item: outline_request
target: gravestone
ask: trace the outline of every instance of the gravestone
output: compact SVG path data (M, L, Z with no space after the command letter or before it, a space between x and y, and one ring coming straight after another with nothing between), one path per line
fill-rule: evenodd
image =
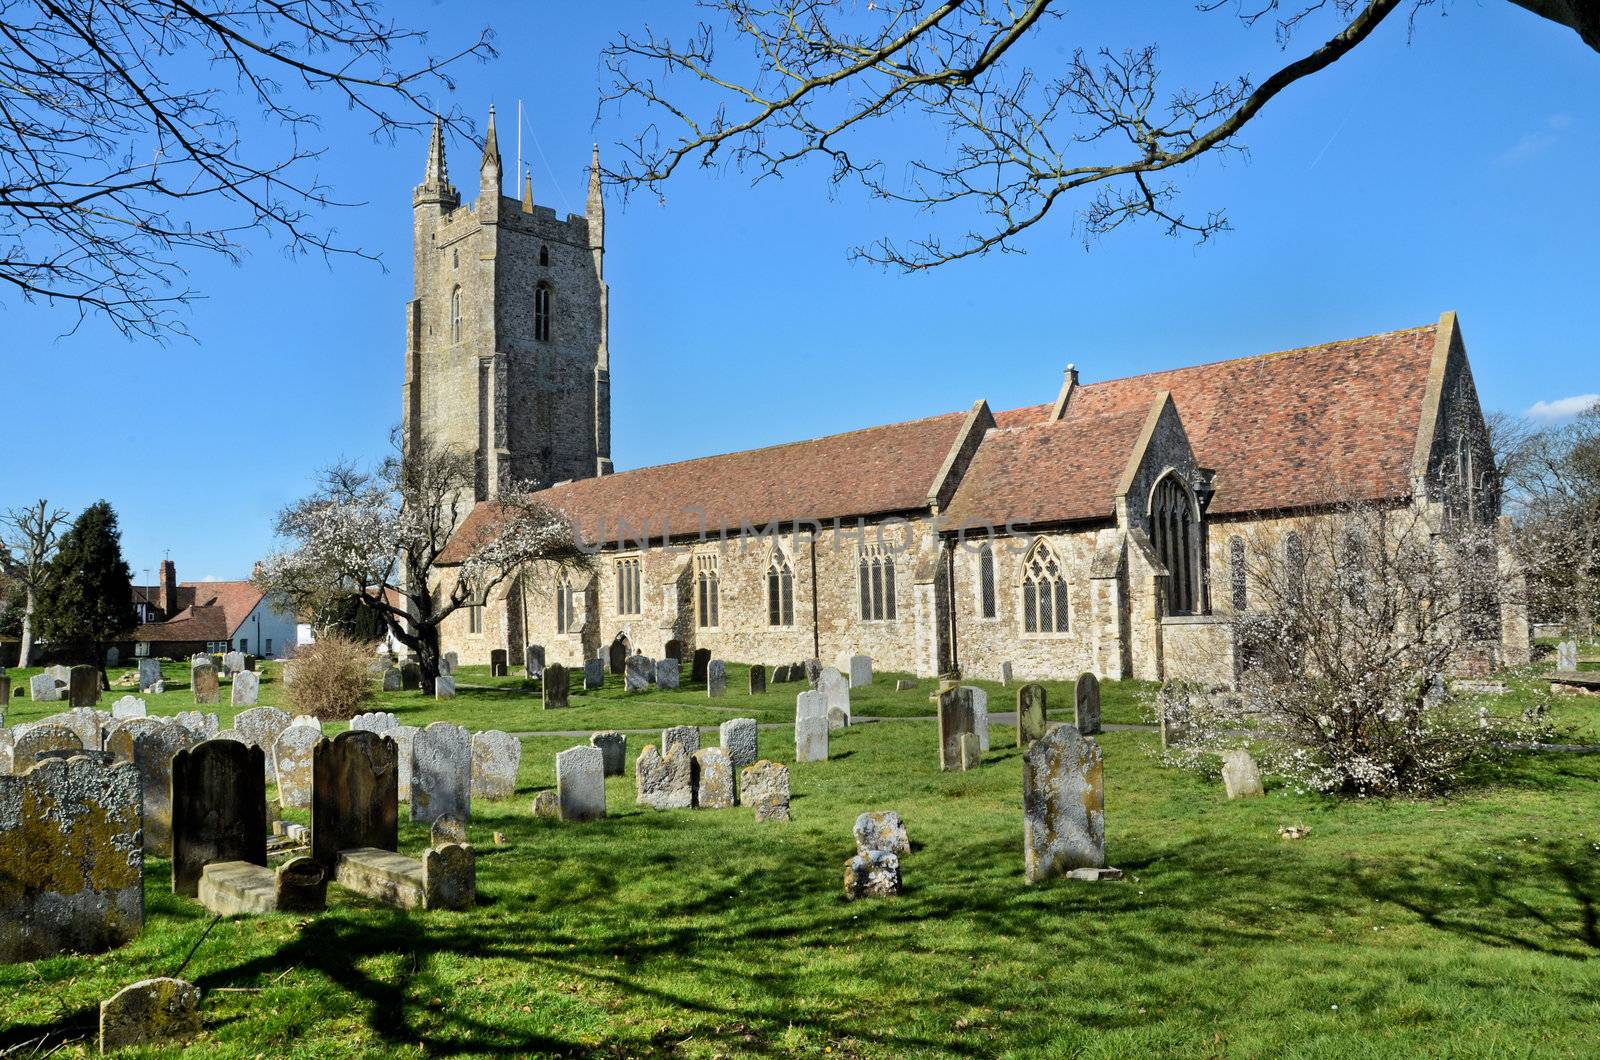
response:
M590 738L590 744L602 752L604 776L620 776L625 774L625 768L627 737L625 733L609 730L593 733Z
M52 715L35 724L58 725L74 730L83 748L96 751L102 747L104 727L112 720L111 715L93 708L75 708Z
M826 761L829 755L829 722L826 696L821 691L809 690L798 693L796 703L795 738L795 761L800 762Z
M654 744L647 744L635 762L636 803L658 809L689 808L692 804L693 793L690 756L678 745L669 746L665 755L660 754Z
M220 701L217 671L209 657L205 657L204 663L198 660L191 662L191 686L195 705L216 705Z
M469 840L465 823L448 815L441 815L430 825L430 846L436 848L449 844L467 844Z
M290 725L293 719L285 712L275 707L254 707L241 711L236 715L232 727L240 733L246 741L260 748L266 757L266 779L269 784L278 782L274 757L278 739Z
M287 688L294 684L295 675L298 665L294 660L285 660L280 669L280 679L282 684Z
M977 686L963 686L961 692L969 700L969 708L972 712L973 732L977 737L980 753L990 750L989 719L987 705L987 691Z
M940 744L940 769L946 771L959 771L967 768L964 758L969 759L971 755L963 756L962 736L972 735L976 741L971 701L959 687L942 690L938 697L938 733Z
M183 711L174 716L172 720L177 724L187 729L199 739L208 739L216 737L221 728L217 714L196 711Z
M1230 749L1222 752L1222 774L1227 798L1231 800L1262 796L1264 792L1257 764L1249 752L1243 749Z
M872 682L872 676L873 670L871 657L863 654L855 654L848 657L846 674L851 688L869 686Z
M706 675L706 687L708 698L720 698L726 694L726 664L724 660L714 659L708 663Z
M46 672L31 677L29 681L29 696L36 702L53 702L62 700L61 688L54 677L50 673Z
M1557 646L1557 655L1556 670L1563 672L1572 672L1578 670L1578 656L1576 640L1569 639L1559 642Z
M535 644L528 644L525 649L524 663L525 667L525 673L528 678L539 678L543 676L545 669L545 649L543 645Z
M441 674L454 675L459 665L459 658L458 653L453 651L444 653L440 660L439 671Z
M681 661L669 657L656 661L655 680L657 687L664 690L680 688L681 668Z
M316 745L313 758L311 856L330 871L336 867L339 851L357 849L396 850L398 827L398 763L396 742L388 736L366 731L347 731ZM428 823L442 815L436 812Z
M669 639L664 646L663 653L665 657L675 659L681 663L683 656L683 646L681 641L677 639Z
M153 718L124 721L113 729L107 742L107 749L117 761L131 763L140 774L143 797L143 847L146 852L165 857L172 854L172 819L171 790L173 757L196 742L194 737L187 729Z
M555 791L547 789L537 793L533 801L532 812L535 817L544 818L560 818L559 799Z
M349 729L356 731L369 731L382 734L390 732L400 726L396 714L388 712L368 712L356 716L349 723Z
M767 685L766 676L766 667L762 664L752 664L748 669L748 693L752 695L765 693Z
M313 799L313 770L315 749L322 739L321 729L291 723L279 736L274 746L274 764L279 805L285 809L303 809L311 807Z
M561 819L571 821L588 821L604 817L606 812L604 755L598 747L579 745L558 753L555 758L558 806Z
M1054 725L1023 754L1023 767L1025 879L1031 884L1082 869L1096 869L1105 867L1102 753L1099 745L1070 726Z
M508 654L506 649L493 649L490 653L490 677L508 677Z
M120 666L121 656L119 648L112 646L106 650L105 657L105 666L109 668Z
M231 690L231 705L235 707L251 707L258 704L260 675L257 671L242 670L235 673Z
M719 730L720 746L728 755L733 768L737 770L752 764L758 760L759 726L756 719L748 718L736 718L721 723Z
M788 664L776 666L773 676L773 684L779 684L788 683L790 680L790 668Z
M9 774L15 772L14 745L15 737L11 729L0 725L0 774Z
M627 661L630 657L628 650L628 642L623 637L613 641L609 648L609 667L612 674L617 675L623 674Z
M1026 684L1017 689L1017 741L1019 747L1026 748L1029 744L1043 736L1048 726L1047 691L1044 686L1037 684Z
M411 820L428 824L441 814L450 814L464 821L470 820L472 749L471 737L465 727L437 720L415 735L413 747L413 768L411 780Z
M1081 735L1092 735L1101 732L1100 690L1098 678L1091 672L1084 672L1078 677L1075 687L1075 724Z
M1009 687L1013 679L1013 665L1011 661L1003 661L1001 665L1001 676L1000 680L1003 687Z
M415 735L421 730L416 726L400 725L383 733L393 739L396 745L398 798L409 803L411 796L411 778L414 755L414 745Z
M5 707L9 705L11 697L11 679L7 674L4 667L0 665L0 725L3 725L3 712Z
M706 680L707 672L711 658L711 651L707 648L698 648L693 652L690 680L695 683L702 683Z
M691 757L691 783L693 791L693 806L704 809L724 809L733 807L736 803L735 778L733 766L727 753L720 748L708 748L697 749Z
M544 668L541 686L542 704L545 709L566 709L570 704L570 671L562 664L551 664Z
M641 655L633 655L627 657L625 665L625 692L646 691L650 686L654 671L654 662L650 659Z
M851 711L849 681L839 670L829 667L821 670L814 684L815 691L824 697L827 718L830 729L838 729L848 727L851 720Z
M63 725L36 723L15 736L13 748L13 771L20 775L32 766L38 759L39 755L47 752L67 750L84 751L83 741L73 729Z
M472 737L472 793L474 797L495 800L511 798L514 794L522 753L521 741L508 733L494 730L476 732Z
M855 821L854 834L858 855L876 850L907 856L911 851L907 830L899 814L894 811L873 811L861 813Z
M138 687L140 692L149 692L157 682L162 681L161 665L159 659L147 658L138 660Z
M203 869L209 863L236 861L267 866L266 840L267 820L264 755L260 748L247 744L223 740L207 740L177 751L171 762L172 891L175 895L196 898Z
M1166 694L1166 686L1158 699L1160 711L1159 724L1160 745L1164 749L1176 749L1185 745L1189 739L1189 728L1186 716L1181 716L1171 709L1173 697Z
M417 690L421 689L421 668L419 664L411 662L406 662L400 667L401 687L403 691Z
M590 659L585 661L584 672L584 690L591 690L603 688L605 663L598 659Z
M231 676L246 670L244 653L234 650L224 654L222 665L223 671Z
M301 714L297 714L292 717L290 721L290 726L303 726L313 728L320 733L323 727L320 719L311 715Z
M844 887L847 900L870 898L892 897L902 891L902 881L899 858L896 854L876 850L857 855L846 862L844 876Z
M75 708L86 708L95 706L98 702L100 694L100 686L99 672L95 667L86 665L76 665L71 668L68 684L70 705Z
M142 980L125 987L99 1005L99 1050L103 1054L126 1048L184 1041L198 1036L202 1030L200 1008L201 992L198 987L179 979L162 977Z
M435 688L434 693L437 700L455 699L456 689L454 676L441 673L435 679Z
M788 768L784 765L764 759L742 769L739 779L739 791L742 802L753 807L756 821L779 820L790 820L790 793Z
M126 695L113 702L111 714L114 720L138 718L147 716L148 712L145 701L134 695Z
M67 951L96 952L124 944L138 935L144 920L143 855L138 837L142 827L141 790L137 770L128 764L99 765L83 757L40 762L18 775L0 775L0 850L4 851L4 883L0 887L0 964L39 960Z
M394 692L402 690L403 683L400 668L391 666L385 668L382 675L382 682L381 687L383 692Z
M661 743L661 748L669 748L674 745L681 747L685 755L689 756L701 747L700 732L698 726L687 725L669 727L662 730Z
M823 668L821 661L815 657L802 663L800 668L808 684L814 689L819 681Z

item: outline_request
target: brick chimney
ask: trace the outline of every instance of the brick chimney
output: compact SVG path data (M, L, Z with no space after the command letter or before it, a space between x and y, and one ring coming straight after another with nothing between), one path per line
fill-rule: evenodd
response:
M169 560L164 560L160 566L159 590L157 603L166 619L172 618L178 612L177 599L177 584L175 572L175 564Z

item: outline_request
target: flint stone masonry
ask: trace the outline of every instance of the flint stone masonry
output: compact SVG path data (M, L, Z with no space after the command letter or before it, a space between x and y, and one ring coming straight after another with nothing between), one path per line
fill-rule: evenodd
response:
M1028 748L1023 757L1023 787L1025 878L1031 884L1079 870L1105 868L1102 750L1094 740L1082 736L1075 728L1057 724Z
M566 709L570 704L570 671L562 664L550 664L542 670L541 692L543 709Z
M720 746L728 755L733 768L738 769L751 765L758 760L759 728L757 720L750 718L737 718L722 722L719 728Z
M980 751L988 751L990 747L989 724L989 715L987 707L987 692L983 688L975 686L962 686L961 693L967 700L972 717L973 731L977 738Z
M966 768L962 751L962 735L975 735L971 699L963 694L961 688L949 688L940 692L938 698L938 732L940 744L940 769L946 771L958 771Z
M753 807L756 821L781 820L790 820L790 797L789 774L787 766L764 759L744 768L740 773L739 790L741 801Z
M194 735L184 728L151 717L121 722L111 733L107 748L116 760L133 764L141 778L143 798L143 847L146 852L169 857L172 851L171 763L174 756L195 743Z
M584 672L584 690L598 689L603 687L605 666L603 661L598 659L591 659L585 661Z
M411 780L411 820L429 823L441 814L450 814L464 821L470 820L472 749L471 736L465 728L448 722L433 722L415 736L413 747L413 768Z
M661 747L665 749L675 745L680 746L686 756L691 755L701 747L699 727L690 725L669 727L662 731L661 742Z
M527 644L525 650L525 673L528 678L539 678L544 674L546 654L544 646L537 644Z
M693 790L693 805L702 809L725 809L733 807L737 801L734 770L728 754L720 748L703 748L693 753L691 761L691 782Z
M145 702L136 696L126 695L115 701L112 705L112 718L117 720L124 719L141 718L147 716L147 708Z
M726 664L724 660L714 659L708 663L706 681L706 690L709 698L720 698L726 694Z
M522 754L521 740L502 731L489 730L475 733L472 737L472 793L474 797L495 800L513 797Z
M266 806L263 753L259 747L233 741L207 740L176 752L171 763L172 891L179 896L196 897L204 868L216 862L247 863L264 868L267 864L266 833Z
M862 854L858 854L845 863L844 888L847 900L890 897L901 894L902 884L899 858L896 854L879 850L875 850Z
M198 1036L202 1029L200 1009L201 992L198 987L176 978L152 978L133 983L101 1003L99 1014L99 1047L103 1054L123 1048L183 1041Z
M851 721L850 688L848 679L836 669L829 667L821 670L817 679L814 683L814 690L824 697L826 709L825 713L830 729L836 729L848 727Z
M592 746L575 746L557 754L555 759L556 769L558 806L561 819L569 821L585 821L603 818L606 812L604 755L599 748Z
M625 691L629 692L644 691L649 688L654 671L654 661L641 655L632 655L627 657L625 665Z
M454 676L441 673L435 679L435 698L439 700L452 699L456 694L456 686Z
M0 887L0 964L36 960L69 951L96 952L130 942L143 927L142 791L137 770L126 764L103 766L79 757L42 762L16 776L0 776L0 865L4 865L5 885Z
M1081 735L1092 735L1101 732L1101 703L1099 681L1095 674L1085 671L1076 681L1075 690L1075 724Z
M256 671L242 670L235 673L231 689L231 704L236 707L250 707L258 704L260 676Z
M76 708L92 707L98 703L100 694L100 681L99 672L95 667L86 665L76 665L71 668L68 685L70 705Z
M1247 750L1230 748L1222 753L1222 774L1227 798L1231 800L1262 796L1264 792L1257 764Z
M680 688L681 664L679 660L671 658L664 658L656 661L655 680L657 687L664 690Z
M372 732L348 731L319 742L313 754L312 857L328 871L336 868L340 851L351 849L396 849L398 832L398 749L392 737Z
M594 733L590 736L590 744L601 751L603 763L604 776L621 776L625 774L627 738L625 733L608 730Z
M748 693L753 695L765 693L767 686L766 667L762 664L752 664L748 669Z
M826 761L829 755L829 735L830 729L826 697L821 691L811 690L797 693L795 729L795 761L801 762Z
M711 651L707 648L698 648L693 652L690 681L696 683L702 683L706 681L708 669L711 659Z
M138 686L140 692L149 692L157 682L162 680L160 660L152 658L139 659L138 666Z
M284 808L306 809L312 806L313 794L313 764L314 750L322 738L320 730L308 726L291 724L282 732L274 746L274 762L279 804Z
M679 745L669 746L665 755L660 754L654 744L647 744L635 762L636 800L638 804L661 810L691 807L693 799L690 755Z
M1045 686L1030 683L1022 686L1017 690L1017 745L1025 749L1029 744L1043 736L1048 726L1048 695Z
M191 664L191 686L195 705L217 705L220 700L218 677L216 670L208 656L203 663L197 660Z
M861 813L855 821L854 834L858 854L866 854L871 851L883 851L899 855L908 855L911 851L908 835L900 815L894 811L872 811Z

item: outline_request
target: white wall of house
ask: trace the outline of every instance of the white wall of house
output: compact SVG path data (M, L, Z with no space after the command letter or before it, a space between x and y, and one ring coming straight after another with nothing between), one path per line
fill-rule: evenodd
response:
M281 658L298 642L298 630L294 615L273 610L269 597L264 597L231 633L232 642L240 650L262 658Z

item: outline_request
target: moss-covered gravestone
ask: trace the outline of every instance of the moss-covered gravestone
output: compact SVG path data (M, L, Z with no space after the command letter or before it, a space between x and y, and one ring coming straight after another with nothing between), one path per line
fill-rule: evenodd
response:
M1092 735L1101 732L1101 707L1099 681L1092 672L1083 672L1077 680L1075 687L1075 724L1081 735Z
M1017 690L1017 738L1019 747L1024 748L1044 735L1047 727L1048 694L1045 687L1038 684L1025 684Z
M1102 755L1099 745L1070 726L1056 725L1028 748L1023 757L1024 852L1026 881L1033 883L1079 870L1104 868L1104 805Z

